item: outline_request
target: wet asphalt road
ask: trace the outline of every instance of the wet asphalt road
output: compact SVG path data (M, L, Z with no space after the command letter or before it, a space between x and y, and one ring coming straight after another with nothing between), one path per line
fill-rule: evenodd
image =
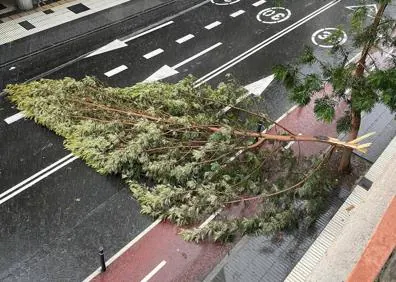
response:
M8 125L3 120L17 112L4 98L0 96L0 194L19 186L14 190L27 189L6 200L7 195L0 198L0 281L81 280L97 268L97 248L103 244L109 257L150 224L151 220L140 215L138 205L130 196L118 177L105 177L99 175L78 160L68 159L42 174L42 179L30 186L31 181L21 182L70 154L62 147L62 139L31 121L21 120ZM90 74L112 86L127 86L144 80L165 65L174 66L219 43L214 49L189 61L177 68L178 74L164 79L171 82L177 81L190 73L200 79L223 65L207 82L215 86L224 79L225 73L231 73L244 85L270 75L274 64L289 62L296 58L306 44L314 47L316 53L324 60L329 60L328 49L313 45L311 37L315 31L327 27L336 27L347 23L350 12L344 5L354 5L356 1L345 1L341 2L318 0L283 1L282 6L290 10L290 17L279 23L262 23L257 20L257 13L273 6L272 1L263 2L256 7L253 0L243 0L230 5L218 5L208 3L172 19L173 23L129 42L125 47L88 58L82 58L56 71L48 73L45 77L58 78L68 76L80 78ZM282 87L275 82L263 93L266 103L264 108L275 120L291 106ZM42 73L42 65L37 72L34 67L35 57L16 63L14 71L2 70L4 83L24 81ZM280 35L278 39L261 49L255 47L251 55L239 61L235 61L251 48L264 42L276 34ZM121 66L128 68L110 77L104 74ZM283 17L271 19L279 10L274 13L270 11L261 20L276 21ZM189 34L195 35L192 39L180 44L175 41ZM149 59L143 57L160 48L163 52ZM129 36L125 34L115 34L113 39L125 40ZM313 18L304 23L300 20L311 14ZM324 10L320 9L332 2L336 4ZM217 22L217 26L209 29L208 25ZM236 16L229 15L243 10ZM54 168L60 168L46 176ZM59 56L59 65L64 63ZM226 67L234 62L238 62L231 67ZM59 167L68 160L69 164ZM64 52L69 52L66 44ZM45 66L45 57L41 63Z

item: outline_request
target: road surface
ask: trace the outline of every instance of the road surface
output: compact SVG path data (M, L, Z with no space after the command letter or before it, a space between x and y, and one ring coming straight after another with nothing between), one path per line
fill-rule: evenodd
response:
M122 87L149 79L175 82L190 74L197 78L197 84L208 83L214 86L224 80L227 73L231 74L244 86L271 75L273 66L294 61L305 45L313 46L316 54L325 61L330 60L324 39L332 29L347 24L351 11L344 7L355 4L359 1L320 0L282 1L282 7L275 7L274 1L254 0L229 1L212 0L171 18L159 19L157 24L139 33L129 34L116 34L98 50L91 50L86 42L86 55L64 63L62 52L70 57L68 44L57 50L57 56L33 56L17 62L10 68L0 70L3 75L3 88L7 83L20 82L39 77L54 78L73 77L78 79L91 74L109 85ZM98 267L97 249L103 245L109 258L152 223L151 219L140 215L138 206L118 177L106 177L98 174L63 149L61 138L30 121L20 118L17 110L0 96L0 194L0 279L5 281L50 280L82 280ZM266 102L263 107L274 120L279 117L292 106L283 89L278 83L273 82L262 94ZM219 249L212 263L219 261L227 247ZM345 45L350 47L349 32L345 28Z

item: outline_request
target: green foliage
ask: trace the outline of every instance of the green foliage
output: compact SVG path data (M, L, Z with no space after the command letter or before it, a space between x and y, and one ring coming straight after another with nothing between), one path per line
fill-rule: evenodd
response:
M385 70L378 70L369 74L368 79L368 83L372 89L376 89L381 92L380 98L382 102L386 105L394 112L396 111L396 68Z
M326 97L316 99L315 101L314 112L317 118L322 121L329 123L331 123L335 115L335 103L333 100L326 96Z
M206 85L198 88L193 87L194 80L190 77L176 84L158 83L141 83L131 87L121 88L106 87L90 76L80 81L69 78L61 80L42 80L7 87L8 97L30 118L54 131L65 138L65 147L103 175L114 174L121 175L128 184L133 195L141 205L141 212L153 217L165 219L182 226L191 226L199 223L221 208L232 209L239 204L225 203L247 197L265 197L262 202L257 202L257 211L245 216L215 219L210 226L199 231L195 229L183 233L184 238L195 241L205 239L225 241L242 234L260 234L287 229L305 218L314 218L318 210L310 206L315 199L322 202L322 183L302 187L306 192L300 195L296 190L274 197L269 195L293 185L305 177L312 165L310 160L297 160L290 151L280 149L283 145L276 142L268 143L262 148L247 149L256 140L247 136L236 136L233 131L245 132L261 121L266 119L265 115L244 110L242 103L237 104L241 109L232 109L220 115L225 106L236 104L239 97L247 93L232 80L214 89ZM216 132L210 131L211 127L219 128ZM311 84L315 84L316 79L313 75ZM322 182L327 177L320 177Z
M351 113L350 111L346 111L344 115L344 116L337 120L337 124L336 128L338 133L346 133L350 131L351 129Z
M396 60L385 70L374 69L369 71L366 62L370 57L370 51L376 47L396 47L395 38L391 36L396 27L396 19L389 18L379 10L379 22L367 16L369 11L366 6L357 9L351 17L350 26L346 28L339 27L344 30L350 30L348 37L353 39L354 47L363 48L364 57L359 60L361 64L346 64L350 59L349 55L356 51L352 49L348 49L344 46L339 44L339 39L342 35L342 31L334 32L325 40L334 46L329 53L332 57L332 63L326 62L317 57L311 47L306 47L299 58L295 62L284 65L278 65L274 68L275 78L283 82L288 91L291 100L302 106L307 105L314 99L314 112L317 119L329 123L335 118L335 109L340 102L348 105L347 114L337 122L337 131L344 132L351 130L351 118L349 114L352 110L358 112L370 112L377 102L381 102L388 106L392 111L396 111L396 73L395 68ZM326 84L333 86L330 94L321 92ZM391 1L386 0L377 2L385 8ZM362 74L361 69L356 73L361 66L368 72ZM361 3L372 4L365 1Z

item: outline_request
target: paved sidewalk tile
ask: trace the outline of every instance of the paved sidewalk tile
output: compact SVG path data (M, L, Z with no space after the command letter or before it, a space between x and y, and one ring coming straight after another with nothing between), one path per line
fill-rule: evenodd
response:
M10 16L5 18L0 18L0 45L8 43L13 41L33 34L74 20L127 2L132 1L133 0L116 0L112 1L104 0L68 0L70 1L62 0L49 5L45 5L34 10L16 14Z

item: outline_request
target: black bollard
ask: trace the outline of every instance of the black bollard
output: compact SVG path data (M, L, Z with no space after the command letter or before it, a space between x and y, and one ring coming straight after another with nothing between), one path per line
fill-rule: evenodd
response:
M100 261L101 265L101 271L104 272L106 271L106 267L104 255L104 250L102 246L99 250Z
M257 133L261 133L263 131L264 127L263 123L261 122L259 122L258 125L257 129ZM259 138L257 137L255 140L255 144L257 142Z

